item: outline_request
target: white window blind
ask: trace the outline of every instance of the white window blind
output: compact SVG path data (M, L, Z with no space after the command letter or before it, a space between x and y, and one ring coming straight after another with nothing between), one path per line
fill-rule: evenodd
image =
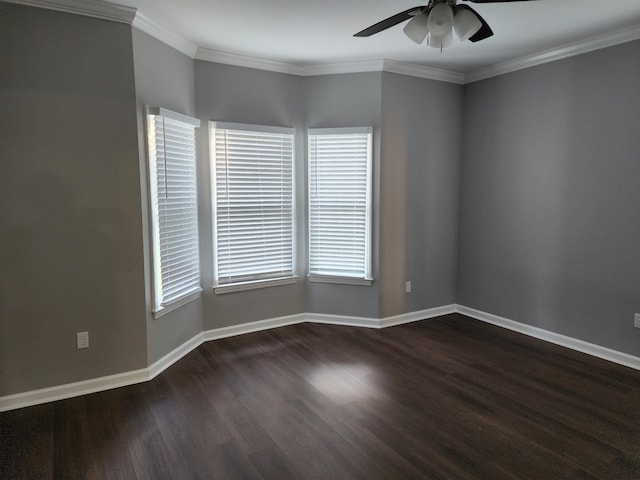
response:
M211 122L211 146L213 170L214 196L215 274L217 286L237 283L290 277L294 276L294 206L293 189L294 129L284 128Z
M201 291L199 265L196 172L195 141L195 128L199 126L199 120L160 108L147 108L147 118L151 203L151 218L153 239L154 295L154 312L162 311L166 307Z
M330 129L310 129L308 133L309 189L309 277L319 276L348 278L371 280L370 256L371 244L370 238L371 198L371 154L372 128L360 128Z

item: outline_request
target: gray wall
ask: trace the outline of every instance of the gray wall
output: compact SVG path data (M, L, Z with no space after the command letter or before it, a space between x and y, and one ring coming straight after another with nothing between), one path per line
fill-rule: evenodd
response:
M200 61L195 61L195 93L196 115L204 124L198 131L200 221L202 282L205 289L203 300L203 326L204 330L304 312L306 304L306 282L304 276L304 251L298 251L298 262L301 279L295 284L232 293L214 294L211 288L213 284L213 260L212 219L208 135L208 121L212 120L241 123L294 127L297 134L296 169L304 171L304 156L302 148L304 100L302 78L294 76ZM304 246L304 184L300 175L296 186L297 194L296 200L300 221L297 226L298 244Z
M382 81L382 148L380 197L381 201L380 218L380 318L455 303L457 257L459 185L463 111L463 86L453 84L383 72ZM412 293L405 294L405 281L412 281Z
M205 296L204 325L205 329L307 311L317 313L360 316L378 318L453 303L455 299L455 289L459 167L461 150L462 86L391 74L371 73L320 76L304 78L196 61L196 111L201 120L217 120L297 127L298 140L297 169L305 174L298 177L298 222L299 268L302 278L297 285L213 296L209 290ZM305 128L374 126L373 251L373 273L375 280L372 286L355 286L306 282L304 265L306 198ZM211 235L208 148L206 131L200 131L201 192L203 208L200 225L203 239L203 284L212 285ZM404 296L404 279L413 280L414 293Z
M632 328L633 312L640 312L640 256L640 205L637 182L640 177L640 42L634 42L472 84L464 87L386 73L354 74L305 78L193 60L126 25L0 2L0 370L0 396L143 368L202 330L304 312L383 317L457 302L471 307L640 356L640 330ZM306 283L305 275L305 174L297 179L299 283L291 285L214 296L207 120L291 126L297 129L297 170L305 173L305 131L307 127L374 126L374 285L368 287ZM149 247L142 105L159 105L200 118L204 122L198 133L200 221L203 285L203 298L157 320L150 317ZM90 331L91 349L75 349L75 332ZM404 280L413 281L413 294L404 294Z
M145 105L163 107L190 116L195 116L194 97L194 61L187 56L137 29L133 29L133 49L138 121L138 133L141 187L142 194L143 230L147 339L148 362L152 363L198 334L202 329L202 304L201 298L155 319L151 313L153 301L151 288L152 282L150 226L148 214L149 209L145 121ZM206 130L206 124L200 128Z
M465 89L465 103L458 303L634 355L640 355L640 330L633 328L633 312L640 312L640 187L640 42L637 41L467 85Z
M0 270L0 396L146 367L147 363L141 221L131 30L130 26L45 10L0 3ZM77 331L90 331L90 349L76 350Z
M358 286L310 282L308 286L308 303L306 311L316 313L369 317L378 318L379 279L380 275L378 262L380 194L379 189L382 85L380 73L360 73L354 74L309 77L305 79L306 95L306 128L353 127L374 127L373 170L373 182L372 199L373 203L372 270L374 281L371 286Z

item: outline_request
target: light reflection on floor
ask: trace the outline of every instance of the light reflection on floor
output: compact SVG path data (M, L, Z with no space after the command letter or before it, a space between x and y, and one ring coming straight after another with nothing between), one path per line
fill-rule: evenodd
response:
M375 372L372 368L365 364L339 363L323 364L311 372L307 379L316 389L333 400L340 403L356 400L362 401L363 400L376 398L380 393L375 383Z

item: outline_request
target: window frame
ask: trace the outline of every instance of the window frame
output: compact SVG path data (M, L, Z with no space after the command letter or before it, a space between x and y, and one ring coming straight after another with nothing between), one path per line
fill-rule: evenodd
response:
M212 219L213 273L213 289L215 294L221 294L297 283L299 278L297 274L297 218L296 195L296 144L297 140L295 128L217 121L209 121L210 170ZM276 277L250 279L220 283L219 279L218 250L218 215L217 200L218 196L216 158L216 130L231 130L262 134L291 135L290 179L291 201L290 221L291 225L290 247L291 255L291 271L282 276Z
M307 167L308 171L307 186L307 264L308 281L312 282L370 286L374 280L372 269L372 232L373 210L372 200L373 138L373 127L344 127L342 128L308 128L307 133ZM337 275L333 274L312 273L311 263L312 251L312 185L312 163L313 159L312 150L312 137L326 135L352 135L355 134L367 134L367 150L365 187L366 191L364 227L365 238L364 243L364 263L362 276Z
M200 260L198 224L197 163L195 129L200 126L200 120L160 107L146 106L145 111L147 166L148 182L151 253L152 305L151 312L156 319L198 298L202 292L201 281ZM165 283L163 282L162 261L161 226L157 168L160 158L154 153L156 150L155 117L161 117L163 121L163 128L167 128L163 120L180 124L180 128L191 127L193 131L192 157L188 160L193 160L193 172L192 185L195 190L193 203L194 215L190 220L195 220L191 227L195 230L195 264L197 268L197 282L186 286L185 292L165 302L164 293ZM166 150L163 156L166 166ZM163 144L167 141L163 136Z

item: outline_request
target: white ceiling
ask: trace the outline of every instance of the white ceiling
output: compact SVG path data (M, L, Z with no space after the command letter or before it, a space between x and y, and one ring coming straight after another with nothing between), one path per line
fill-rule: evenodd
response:
M114 3L135 7L146 17L184 39L204 49L305 67L326 64L387 59L456 72L467 73L505 62L560 48L570 44L631 29L635 33L640 25L640 0L536 0L502 3L478 4L458 0L471 6L489 23L495 33L493 37L477 43L459 42L441 52L425 45L418 46L404 36L401 24L368 38L354 38L353 34L370 25L399 12L418 5L426 5L427 0L257 0L109 0Z

